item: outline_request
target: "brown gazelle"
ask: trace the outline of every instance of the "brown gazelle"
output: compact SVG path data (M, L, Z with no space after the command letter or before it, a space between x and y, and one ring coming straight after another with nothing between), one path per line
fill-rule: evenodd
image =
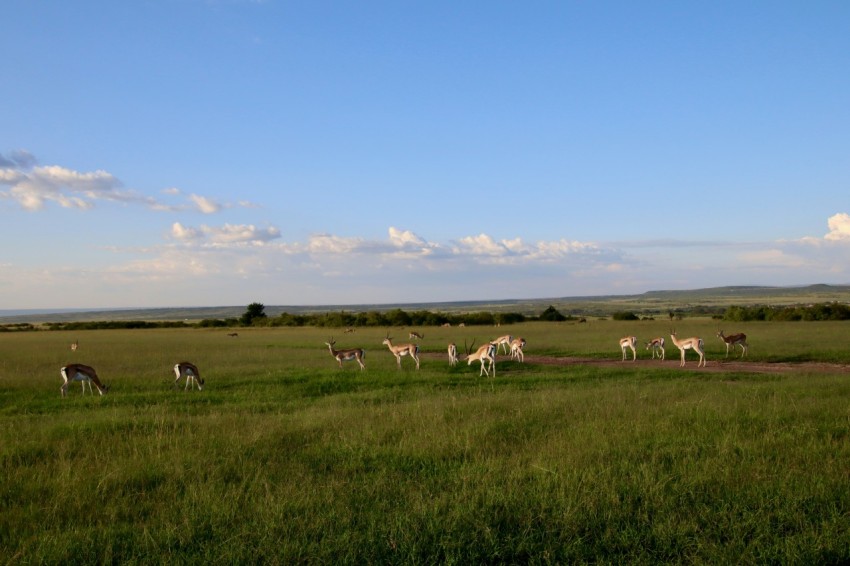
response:
M363 361L365 357L365 351L360 348L356 348L340 350L334 350L335 340L331 337L329 342L324 342L328 347L331 354L338 362L340 369L342 369L342 362L347 361L357 361L360 366L361 371L365 369L365 365Z
M408 355L415 361L417 371L420 367L419 352L419 346L411 343L396 345L392 345L392 339L388 334L381 344L386 345L397 360L397 365L398 369L401 369L401 358Z
M705 362L704 343L702 339L698 337L692 337L679 340L677 337L675 330L673 330L670 335L673 343L680 350L681 358L680 367L684 367L685 365L686 350L693 349L699 354L700 358L697 368L701 365L705 368Z
M747 354L748 350L747 336L743 333L734 334L728 336L724 335L723 329L716 334L726 344L726 357L728 358L730 346L734 352L734 347L738 344L742 349L741 359Z
M660 350L660 354L658 355L662 361L665 360L665 351L664 347L665 343L665 339L662 337L657 337L646 343L646 349L652 351L652 358L655 359L657 351Z
M60 373L63 379L63 384L60 389L63 398L66 396L71 381L81 381L83 394L85 393L85 385L88 384L90 392L93 394L91 384L94 383L100 394L103 395L109 390L109 386L104 385L98 377L96 371L92 367L81 364L70 364L60 368Z
M620 361L625 361L627 357L626 351L629 347L633 354L633 358L632 362L636 360L636 348L637 338L634 336L628 336L620 339L619 343L622 353L622 360Z
M471 352L474 345L474 339L472 345L466 348L468 365L471 365L475 361L479 361L481 365L481 369L479 376L485 374L489 377L491 368L493 373L492 377L495 377L495 368L496 346L495 342L489 342L481 346L473 353ZM486 362L489 367L484 367Z
M72 344L71 342L70 348L72 351L76 351L78 349L79 343L78 345L78 340L75 340Z
M176 388L178 383L181 378L185 377L185 381L184 392L187 388L194 391L194 385L197 385L199 391L203 390L205 382L201 376L197 366L189 362L179 362L172 368L175 375L174 387Z
M500 346L504 348L505 354L509 353L510 346L513 339L512 335L506 335L496 338L490 342L495 345L498 353Z
M517 337L512 340L510 345L511 359L515 359L522 363L524 362L524 354L523 350L526 345L526 340L521 337Z
M412 340L417 340L424 339L424 333L420 333L415 331L413 331L409 333L409 339Z

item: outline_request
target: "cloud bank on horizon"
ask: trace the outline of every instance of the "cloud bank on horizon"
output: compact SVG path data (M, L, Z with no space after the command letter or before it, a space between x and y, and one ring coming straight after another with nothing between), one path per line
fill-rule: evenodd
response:
M113 257L103 267L81 269L72 259L52 265L22 266L4 263L0 283L8 300L1 308L156 306L196 306L261 301L271 304L345 304L411 302L637 293L662 288L692 288L727 284L734 272L739 283L743 272L752 284L802 284L826 281L849 281L850 214L838 212L824 220L828 231L824 235L766 242L695 241L681 240L615 242L560 240L525 242L521 236L501 240L485 233L462 234L448 241L433 241L411 230L388 225L385 239L373 239L318 232L301 241L286 241L277 225L189 223L174 219L165 234L151 228L152 243L126 248L102 246L99 252ZM30 152L21 150L0 157L0 199L28 214L43 214L53 208L89 211L99 207L137 207L153 217L183 215L188 212L210 217L235 207L261 209L254 203L218 203L213 199L171 188L160 192L177 203L127 188L117 177L104 170L82 172L58 165L41 166ZM80 298L45 300L55 288ZM668 274L665 286L645 272ZM111 289L123 290L110 302ZM126 298L136 293L141 298L135 303ZM474 286L487 290L477 296Z

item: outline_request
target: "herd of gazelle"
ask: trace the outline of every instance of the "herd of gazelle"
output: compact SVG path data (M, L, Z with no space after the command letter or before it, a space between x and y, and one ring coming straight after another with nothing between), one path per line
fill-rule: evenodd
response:
M490 375L490 371L495 377L495 359L500 347L504 350L505 355L510 352L511 358L523 363L524 359L523 349L527 343L524 338L507 335L497 338L481 346L473 352L474 342L466 348L466 359L470 365L477 360L481 365L480 375ZM416 370L420 369L419 346L415 343L393 344L393 339L388 333L382 342L396 358L397 368L401 369L401 358L408 356L415 361ZM335 349L336 341L332 338L325 344L341 369L343 361L357 361L361 370L365 370L365 350L361 348L355 348L339 350ZM453 342L448 345L447 351L450 365L455 366L459 361L457 345ZM409 332L409 340L415 340L424 339L424 334L416 332Z
M524 362L523 350L527 344L524 338L505 335L483 344L473 352L474 342L466 348L466 359L470 365L477 360L481 366L479 375L495 376L495 360L500 348L514 360ZM92 384L97 388L100 395L104 395L110 388L101 382L94 368L81 364L70 364L60 368L63 383L60 389L62 396L66 396L71 382L81 382L83 395L87 384L93 395ZM179 362L173 367L175 388L181 378L185 378L185 389L197 386L199 391L203 389L204 381L197 366L189 362ZM686 350L693 349L699 356L698 367L705 366L704 340L698 337L679 339L674 329L670 335L672 343L680 350L681 359L680 366L684 366ZM408 355L415 361L417 371L420 367L419 346L414 343L409 343L394 345L389 334L382 342L396 358L398 369L401 369L401 358ZM357 361L361 370L365 370L365 350L361 348L337 350L333 347L336 343L332 337L326 344L341 369L343 361ZM726 344L726 357L728 358L730 348L734 351L735 346L740 346L742 358L748 353L747 334L740 333L727 336L721 329L716 335ZM665 359L665 339L657 336L645 344L646 349L652 351L652 358ZM637 336L626 336L619 340L623 361L627 360L627 350L631 349L633 356L632 362L636 360ZM450 366L455 366L459 361L456 344L451 342L447 349ZM424 334L412 332L408 335L411 340L424 339ZM71 345L71 350L76 351L80 344L75 340Z
M681 358L680 366L684 366L686 351L692 348L699 356L699 361L697 367L705 366L704 340L698 337L691 337L679 340L675 330L672 330L670 336L672 342L680 351ZM716 335L726 344L726 357L728 358L730 347L734 351L735 346L740 346L742 351L741 355L742 359L748 352L748 346L746 334L740 333L727 336L722 329ZM646 343L646 349L652 351L652 358L655 359L657 352L662 362L665 358L665 338L657 337ZM621 349L623 362L627 359L627 349L631 349L634 362L636 358L636 351L637 339L634 335L620 338L619 344Z

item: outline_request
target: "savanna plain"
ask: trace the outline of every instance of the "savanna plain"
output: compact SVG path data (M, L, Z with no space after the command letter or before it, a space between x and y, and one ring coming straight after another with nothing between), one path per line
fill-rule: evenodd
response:
M333 330L337 348L365 347L365 372L352 362L339 367L325 346L333 331L316 328L239 328L235 338L225 329L177 329L8 332L0 335L0 563L314 563L318 564L647 563L841 564L850 561L850 327L846 322L761 322L733 324L690 317L675 323L680 337L698 335L705 340L708 368L698 368L692 351L684 369L669 338L669 321L528 322L495 327L363 328L347 334ZM495 377L479 376L479 364L449 366L445 345L485 341L507 333L527 339L525 364L499 355ZM62 399L59 367L74 362L92 365L110 389L106 396L83 394L77 382ZM388 329L397 342L407 342L410 329L424 333L420 371L405 357L400 371L383 341ZM203 392L174 388L173 364L186 359L198 365L206 382ZM733 363L716 332L748 334L749 356ZM652 360L642 345L654 336L667 336L667 360ZM638 336L638 361L621 362L620 336ZM542 363L555 358L607 361L612 363Z

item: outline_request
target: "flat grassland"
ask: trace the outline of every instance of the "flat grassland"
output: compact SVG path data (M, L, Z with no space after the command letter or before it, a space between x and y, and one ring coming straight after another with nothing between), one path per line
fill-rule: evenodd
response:
M726 333L747 332L751 349L746 359L726 358L717 320L691 319L674 322L680 336L704 337L709 367L697 369L693 352L682 369L666 321L621 322L591 319L586 323L527 323L501 327L421 328L422 370L403 357L401 371L382 341L388 329L366 329L336 334L337 348L366 347L366 371L349 362L340 370L325 346L331 331L313 328L238 329L238 338L221 329L3 333L0 338L0 560L4 563L543 563L848 563L850 557L850 326L847 322L725 324ZM445 344L479 343L507 333L527 338L526 364L499 357L495 378L479 377L479 364L448 366ZM82 395L78 383L61 399L59 367L73 361L92 365L111 388L107 396ZM202 393L173 388L172 365L184 359L198 364L207 383ZM652 360L642 344L655 335L667 337L667 361ZM638 361L622 362L618 339L628 334L639 337ZM410 329L392 328L395 342L406 342Z

